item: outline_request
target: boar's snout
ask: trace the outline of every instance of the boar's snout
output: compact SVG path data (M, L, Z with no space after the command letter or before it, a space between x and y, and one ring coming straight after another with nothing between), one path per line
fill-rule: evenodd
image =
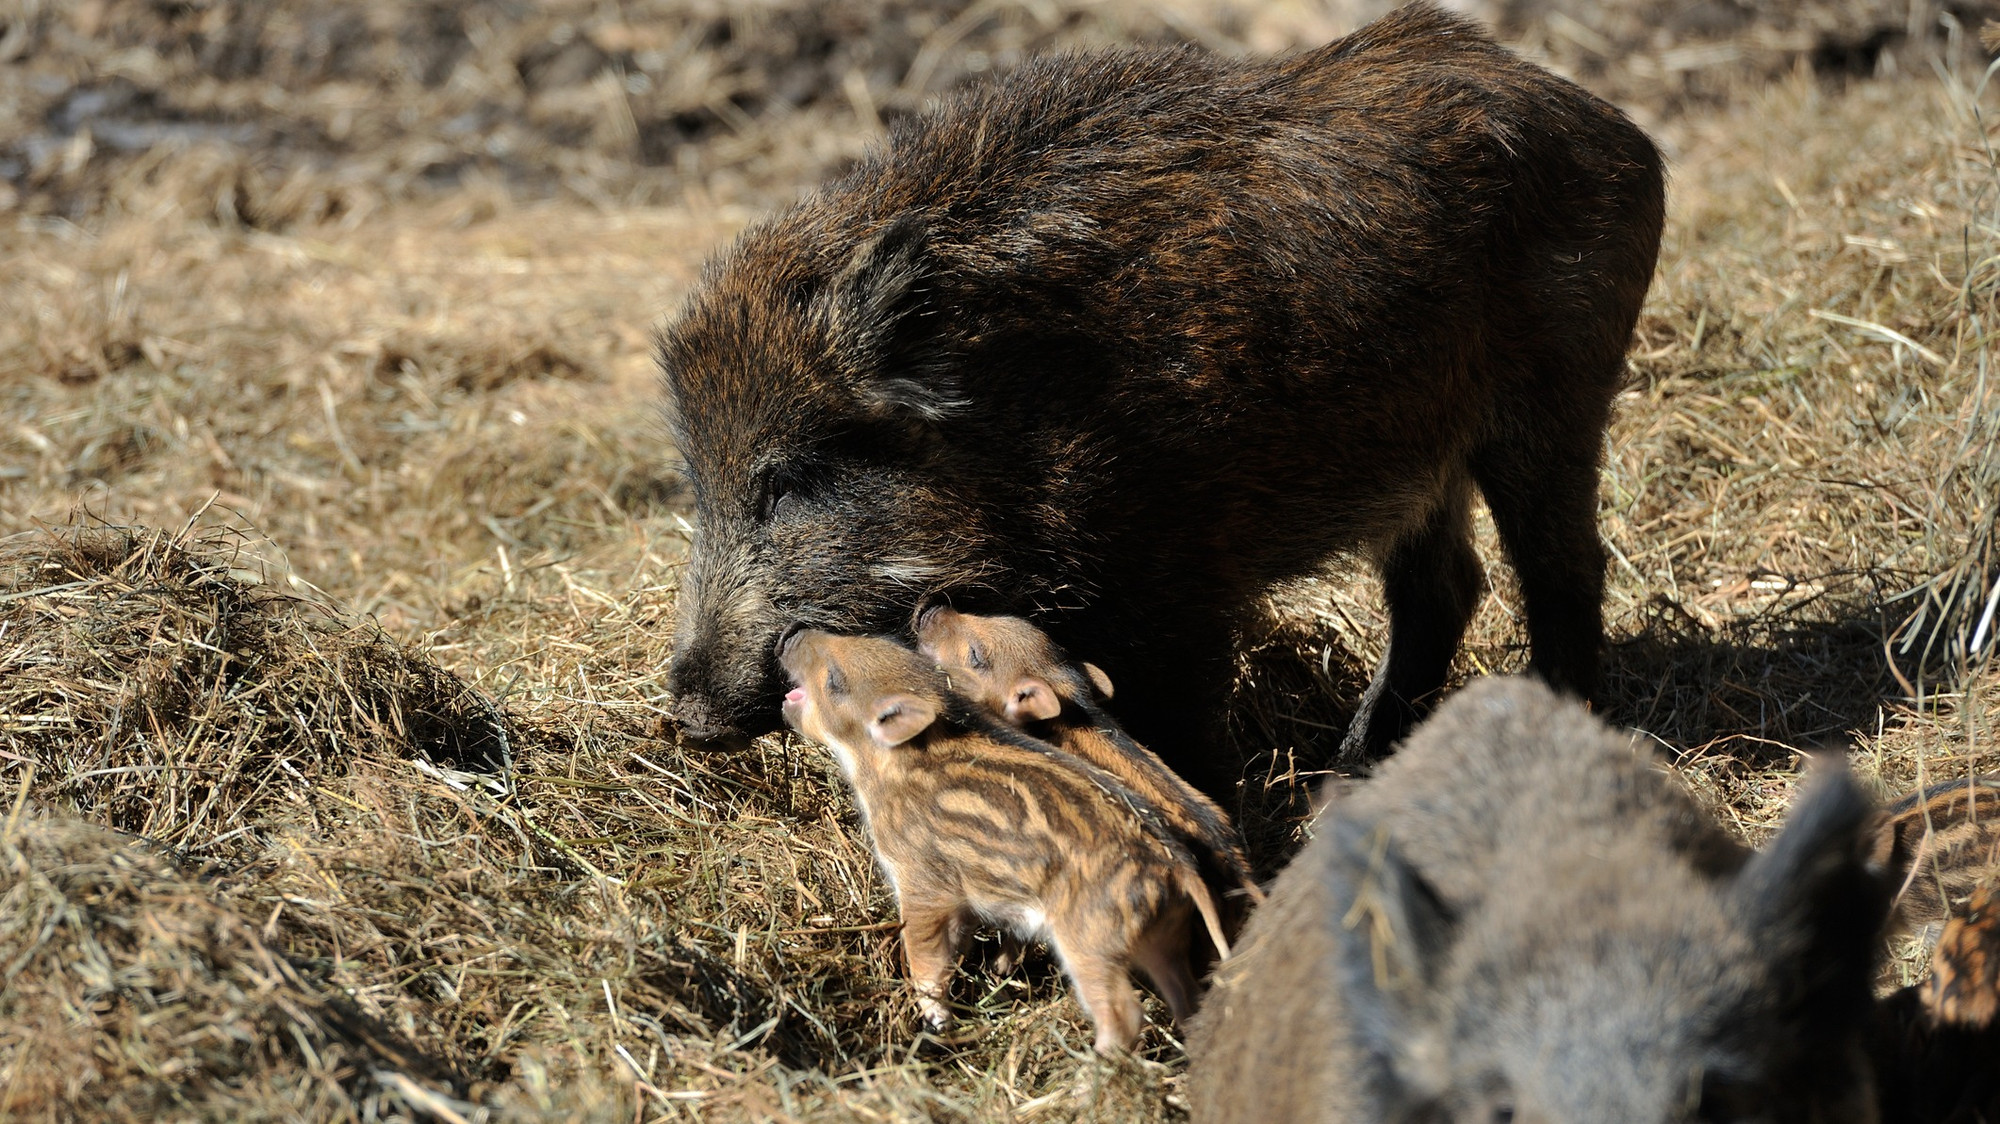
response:
M732 677L710 657L708 646L696 645L678 652L669 666L669 688L673 696L673 714L686 738L720 748L741 747L750 737L776 728L778 694L761 667Z
M706 700L683 698L676 702L673 713L679 723L682 733L690 740L714 747L729 747L734 743L748 740L741 731L716 720Z
M779 708L784 690L774 648L789 618L772 604L753 556L744 543L726 538L727 526L705 532L696 547L677 599L678 621L668 679L676 716L687 736L703 742L745 742L748 737L779 729Z
M691 740L703 743L723 743L742 738L742 733L730 724L720 719L707 697L682 687L674 676L674 701L672 712L684 735Z

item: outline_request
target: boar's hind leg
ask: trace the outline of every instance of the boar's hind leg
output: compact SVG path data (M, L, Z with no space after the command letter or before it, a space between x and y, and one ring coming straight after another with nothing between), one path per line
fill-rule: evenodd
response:
M1359 704L1341 748L1343 760L1371 760L1384 754L1412 726L1420 711L1442 687L1482 588L1483 574L1472 545L1469 522L1469 483L1459 479L1448 485L1446 495L1428 519L1405 530L1389 549L1381 568L1391 632L1381 660Z
M1577 426L1564 449L1549 441L1496 443L1476 456L1471 464L1519 583L1530 638L1531 670L1554 688L1593 702L1598 688L1606 555L1597 527L1597 483L1602 423Z

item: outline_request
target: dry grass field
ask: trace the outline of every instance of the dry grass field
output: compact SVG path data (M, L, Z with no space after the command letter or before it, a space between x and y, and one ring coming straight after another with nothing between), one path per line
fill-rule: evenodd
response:
M920 1036L896 957L893 903L824 752L777 735L730 754L681 744L664 686L677 574L689 531L657 409L648 340L714 246L863 149L893 115L1039 48L1189 38L1222 50L1282 50L1326 39L1366 5L1143 5L1127 0L387 4L28 0L0 19L0 1109L16 1120L1176 1120L1180 1046L1155 1028L1136 1064L1096 1062L1083 1016L1046 962L1009 978L972 964L954 995L968 1013L948 1042ZM1975 7L1792 8L1769 27L1641 26L1607 6L1508 6L1503 22L1523 45L1631 106L1672 156L1668 241L1608 448L1602 527L1612 547L1608 716L1643 732L1724 820L1755 841L1780 819L1807 749L1844 750L1885 793L1999 768L2000 374L1988 361L2000 322L2000 103L1965 37L1905 38L1911 12L1964 24ZM1383 632L1369 583L1333 573L1273 598L1268 627L1247 638L1233 731L1249 765L1238 808L1268 869L1295 845L1308 793ZM1526 659L1508 574L1498 561L1461 672L1518 670ZM1886 987L1922 962L1902 947Z

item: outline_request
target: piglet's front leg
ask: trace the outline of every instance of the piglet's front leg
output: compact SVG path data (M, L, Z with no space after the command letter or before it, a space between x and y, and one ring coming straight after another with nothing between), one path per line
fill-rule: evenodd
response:
M958 903L942 903L905 900L901 903L902 939L910 979L917 996L919 1010L927 1025L934 1030L942 1030L950 1024L952 1016L946 1000L951 979L955 972L967 926Z

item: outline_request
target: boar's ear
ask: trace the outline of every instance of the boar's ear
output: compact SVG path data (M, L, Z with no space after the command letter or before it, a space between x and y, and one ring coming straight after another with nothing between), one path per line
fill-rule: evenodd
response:
M1336 853L1325 869L1339 914L1326 919L1335 929L1334 982L1354 1028L1356 1045L1369 1057L1365 1068L1373 1080L1396 1086L1429 1084L1420 1074L1429 1057L1425 1042L1432 1020L1432 997L1456 925L1433 890L1399 854L1381 825L1366 819L1336 815L1321 819L1321 831L1332 836L1323 843ZM1404 1094L1385 1088L1377 1091L1393 1100Z
M882 418L903 417L926 423L939 422L966 405L940 361L930 333L935 311L930 302L935 263L928 253L928 228L921 215L903 214L859 244L828 290L824 315L843 362L857 381L863 405Z
M1080 665L1086 677L1102 698L1109 699L1113 697L1113 684L1110 678L1103 670L1093 663L1085 662Z
M912 695L900 694L886 697L875 704L873 717L869 721L869 733L882 746L890 748L901 745L920 734L931 726L937 717L936 707L928 701Z
M1004 708L1004 717L1011 723L1018 725L1031 721L1054 719L1061 714L1062 703L1053 686L1044 679L1036 676L1024 676L1011 686Z
M1815 757L1805 787L1780 833L1744 866L1729 892L1733 906L1768 950L1788 1015L1807 1033L1837 1033L1864 1017L1872 1002L1871 987L1892 891L1884 870L1869 861L1869 830L1873 824L1873 806L1837 755Z

